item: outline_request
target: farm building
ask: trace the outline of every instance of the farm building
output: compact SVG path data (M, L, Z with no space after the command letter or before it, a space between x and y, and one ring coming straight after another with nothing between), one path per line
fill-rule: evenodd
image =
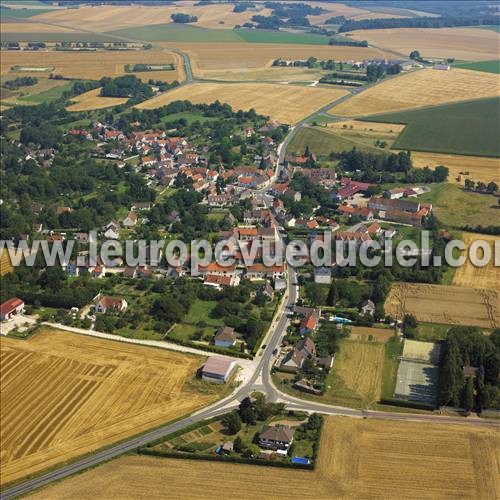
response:
M228 359L221 357L214 356L209 358L205 364L202 369L202 380L218 383L226 383L229 378L234 370L236 366L236 362L234 360Z
M0 306L0 320L3 321L11 319L14 316L18 314L22 314L24 310L24 301L16 297L4 301Z

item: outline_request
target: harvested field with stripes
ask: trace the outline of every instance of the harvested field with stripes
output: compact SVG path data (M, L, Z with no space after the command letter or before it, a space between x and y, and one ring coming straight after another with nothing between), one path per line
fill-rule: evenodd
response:
M361 116L415 108L486 97L492 97L500 95L500 88L498 84L498 75L454 68L449 71L427 69L416 71L390 79L379 84L340 104L329 111L331 114L345 116Z
M476 267L471 263L469 258L467 258L466 264L456 269L453 279L453 285L464 287L479 287L487 289L498 290L500 286L500 266L495 268L493 258L487 266L481 267ZM492 253L492 257L494 254L494 242L500 238L498 237L474 233L462 233L462 239L468 248L473 241L478 240L483 240L489 243ZM482 256L481 250L478 256Z
M44 327L27 341L2 337L0 341L2 394L1 401L1 484L10 482L87 453L187 414L216 400L220 386L202 387L207 390L201 393L198 384L191 383L197 369L204 362L202 358L176 352L102 340Z
M204 83L186 85L138 104L136 107L140 109L152 109L163 106L174 101L187 99L196 104L211 103L217 100L223 103L228 103L235 110L241 110L247 111L254 107L256 112L268 116L282 123L292 124L307 116L323 106L347 94L346 90L324 89L286 85L257 83L232 84Z
M468 288L461 286L452 286L421 284L395 283L392 287L389 295L385 303L385 312L394 318L402 320L405 314L413 314L418 321L455 325L471 325L486 328L495 328L500 326L500 295L498 290L479 288Z
M221 496L221 490L230 491L232 497L247 500L267 498L314 500L338 498L423 498L444 499L471 498L490 499L500 497L500 486L497 473L500 439L496 430L469 425L459 425L331 417L326 420L321 438L317 463L314 471L294 470L238 464L158 458L143 456L126 456L51 486L34 494L29 498L73 498L93 500L97 497L128 499L137 497L138 490L142 498L157 499L164 498L218 500Z
M434 168L439 165L445 165L449 170L449 176L448 181L453 183L458 182L456 178L460 177L460 184L463 184L465 179L468 178L476 182L481 181L487 184L492 181L500 185L500 159L491 157L469 156L423 152L412 152L412 158L414 166L418 168L423 168L427 166Z

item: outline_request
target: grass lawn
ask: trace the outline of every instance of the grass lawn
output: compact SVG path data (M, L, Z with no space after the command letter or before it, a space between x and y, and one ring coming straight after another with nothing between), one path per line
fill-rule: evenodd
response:
M223 324L221 319L217 318L212 318L211 314L213 310L217 305L217 301L204 301L197 299L191 306L184 320L185 323L194 324L204 320L208 324L214 326L220 326Z
M500 157L500 142L498 136L500 121L498 111L500 104L500 98L495 97L438 106L421 109L384 114L366 117L366 121L403 124L407 125L396 141L393 147L397 149L481 156Z
M293 138L287 150L290 154L292 152L302 154L308 145L311 151L318 156L327 156L333 152L351 151L355 146L359 151L376 154L382 154L384 151L378 148L369 146L365 143L345 138L325 128L315 127L307 127L301 129Z
M403 344L398 337L395 337L385 344L385 352L384 365L382 379L382 392L381 394L382 398L393 398L394 393L399 362L398 358L402 352Z
M415 339L417 340L429 342L435 342L439 340L445 339L448 331L451 327L451 325L440 324L434 323L429 323L420 322L418 325L416 334Z
M419 201L433 203L433 210L440 222L449 227L454 228L459 228L465 225L470 225L475 226L479 225L486 226L493 224L498 220L500 213L497 207L497 199L494 195L482 194L465 191L457 185L446 183L431 185L431 191L419 197Z
M455 67L472 70L484 72L495 73L500 73L500 60L489 60L487 61L461 62L453 65Z

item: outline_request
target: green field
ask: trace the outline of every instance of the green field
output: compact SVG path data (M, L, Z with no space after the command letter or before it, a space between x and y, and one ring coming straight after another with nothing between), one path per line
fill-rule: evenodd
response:
M455 67L472 70L500 74L500 60L490 60L488 61L462 62L452 65Z
M18 19L22 19L29 18L33 16L53 11L53 9L32 9L26 8L20 9L22 8L15 9L7 8L2 6L0 9L0 14L2 18L2 22L8 22L9 18ZM3 34L2 37L3 40Z
M171 23L169 24L162 24L129 28L119 30L107 33L113 35L125 37L137 40L148 41L202 42L240 42L242 41L234 31L222 29L208 29L192 26Z
M405 111L365 117L365 121L406 124L407 126L399 136L393 147L397 149L481 156L500 157L500 143L498 132L500 125L499 111L500 107L500 98L487 98L410 111Z
M292 44L321 45L328 45L329 38L325 36L303 33L294 33L278 31L238 29L234 31L241 40L240 41L251 43L269 43Z
M500 32L500 26L498 25L490 25L486 26L481 26L481 28L490 30L498 32Z
M337 152L350 151L354 147L360 151L370 153L378 154L383 153L383 150L369 146L363 143L346 138L326 129L306 127L301 129L293 138L287 149L287 153L292 153L302 154L305 150L306 146L309 146L311 152L318 156L327 156L333 152Z
M199 42L201 43L220 42L229 42L236 43L240 42L255 43L309 44L324 45L328 45L328 38L324 36L301 33L293 33L278 31L239 29L234 30L201 28L196 26L182 25L171 23L148 26L143 26L123 29L115 31L109 32L109 35L125 37L137 40L150 41Z
M54 87L43 92L37 94L21 97L17 100L21 103L30 104L36 105L45 102L50 102L60 98L65 91L69 90L73 83L69 82L68 83L57 87Z
M424 194L419 197L419 202L432 202L434 213L443 224L452 228L459 228L465 225L470 225L475 226L479 225L486 226L494 224L498 219L500 214L497 208L497 200L496 196L465 191L458 185L447 183L433 184L429 193Z
M219 118L215 117L205 117L202 113L192 112L181 112L172 114L163 116L160 123L164 124L169 122L173 122L181 119L185 119L189 125L197 121L202 122L206 122L215 121Z

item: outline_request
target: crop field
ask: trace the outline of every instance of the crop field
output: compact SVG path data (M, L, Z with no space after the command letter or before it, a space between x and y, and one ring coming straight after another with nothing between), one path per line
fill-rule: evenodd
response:
M1 401L2 483L6 483L84 454L186 414L215 400L217 393L202 393L189 383L203 359L175 352L102 340L45 327L27 341L0 338L2 396Z
M495 182L500 185L500 161L498 158L444 154L424 152L412 152L412 158L414 166L422 168L426 166L434 167L438 165L445 165L449 170L449 176L448 181L454 183L460 175L460 182L462 185L466 177L476 181L482 181L487 184L491 181Z
M368 145L364 142L360 142L336 133L328 127L304 127L295 135L286 151L302 154L308 145L311 152L319 156L327 156L333 152L349 151L354 147L362 152L380 154L383 150Z
M158 45L168 48L176 46L189 54L195 75L204 78L216 78L221 71L234 72L234 78L239 79L238 75L259 69L261 70L270 68L273 61L279 57L290 60L303 60L312 56L318 59L334 59L338 61L355 60L384 57L384 52L373 48L318 45L305 45L270 43L249 44L245 43L199 43L185 40L180 43L162 42Z
M273 119L283 123L294 123L307 116L319 108L346 94L346 91L340 90L320 89L309 87L302 87L287 85L256 83L228 84L206 83L187 85L140 103L136 108L143 109L152 109L163 106L173 101L187 99L194 103L210 103L217 100L231 105L234 110L247 110L254 108L258 114L268 115Z
M402 320L405 314L413 314L418 321L434 323L457 325L470 325L488 328L497 328L500 324L500 295L498 290L490 290L482 288L468 288L460 286L454 286L419 284L397 283L392 286L391 291L385 303L385 312L393 317Z
M63 25L71 27L85 26L87 30L100 31L106 31L117 30L135 26L145 26L159 24L164 24L170 22L170 15L176 13L184 13L197 16L198 20L193 26L208 28L232 29L235 25L247 22L258 12L250 10L240 13L232 12L234 5L230 4L217 4L201 6L194 6L192 2L176 2L178 5L164 6L135 5L129 6L112 6L108 5L95 7L91 6L82 6L77 9L70 9L47 12L35 17L35 20ZM267 9L261 9L260 15L268 15L271 11Z
M108 108L127 102L128 98L110 97L101 97L99 94L102 89L98 88L79 95L71 99L72 104L66 108L69 111L83 111Z
M315 471L294 470L247 465L136 456L126 456L48 487L31 496L36 499L63 498L93 499L98 497L129 499L134 497L134 492L141 491L142 496L155 499L164 497L167 486L169 498L179 498L219 500L221 489L228 489L233 497L245 500L268 498L271 483L273 498L313 500L339 498L426 498L445 499L472 498L491 499L500 496L500 486L497 475L500 438L495 430L472 425L461 425L356 419L341 417L329 417L324 424Z
M498 112L500 105L500 98L496 97L438 106L431 108L420 109L386 114L369 118L386 123L403 123L407 125L397 139L393 147L397 149L471 155L500 157L500 141L498 135L498 131L500 127L500 118Z
M345 116L362 116L427 106L433 106L450 102L491 97L500 95L500 89L497 75L454 68L449 71L444 71L429 69L416 71L390 79L367 90L330 110L330 114Z
M373 146L377 140L387 142L386 148L389 149L402 131L404 130L405 126L401 124L389 123L382 123L352 120L345 120L341 121L332 121L327 124L327 128L344 138L365 144L368 146Z
M368 342L345 340L341 345L335 357L332 373L326 384L332 386L327 389L326 397L330 396L339 404L346 404L350 406L357 406L368 407L379 401L381 392L385 350L383 343L367 341Z
M37 83L35 85L23 87L13 91L3 88L0 89L0 95L2 104L14 105L17 104L37 104L46 101L50 101L52 97L57 98L65 89L66 91L69 86L68 82L59 80L53 80L45 78L39 78ZM17 75L11 75L8 77L1 77L2 84L6 81L14 79Z
M446 58L454 58L460 60L490 60L498 57L499 34L493 31L484 29L467 27L433 29L429 28L408 28L365 30L354 31L349 35L358 40L366 40L371 44L395 51L407 57L412 50L418 50L423 57Z
M39 67L50 66L54 68L52 72L69 78L86 79L99 79L105 76L114 77L126 74L125 69L125 64L175 64L177 71L156 71L140 73L134 73L139 77L169 82L183 79L183 73L179 55L165 50L132 50L128 51L105 51L89 52L25 51L20 52L8 51L2 52L0 67L2 77L11 76L25 76L23 72L12 73L11 68L16 65L24 67L35 66ZM49 73L39 75L48 77ZM33 76L31 72L25 75Z
M25 32L30 33L73 33L77 31L71 28L66 27L34 22L22 22L8 23L2 22L1 24L2 36L2 40L5 33L21 33Z
M393 336L394 338L395 333L392 329L372 327L354 326L350 326L351 334L349 338L353 340L370 341L375 341L385 343L389 341Z
M460 228L465 225L476 226L480 225L487 226L493 223L498 219L498 201L495 195L466 191L461 187L456 184L448 183L440 183L432 186L430 192L423 195L419 198L423 202L429 202L433 203L433 212L442 223L451 228Z
M498 290L500 286L500 267L495 267L493 258L487 266L481 267L475 267L467 256L466 264L458 268L455 272L452 284L456 286L469 287L478 287L488 289ZM480 234L463 232L462 237L464 242L468 248L473 241L478 240L483 240L489 243L492 251L492 255L494 255L494 242L500 239L497 237Z
M500 60L490 60L488 61L464 62L457 63L454 66L459 68L472 70L500 74Z

